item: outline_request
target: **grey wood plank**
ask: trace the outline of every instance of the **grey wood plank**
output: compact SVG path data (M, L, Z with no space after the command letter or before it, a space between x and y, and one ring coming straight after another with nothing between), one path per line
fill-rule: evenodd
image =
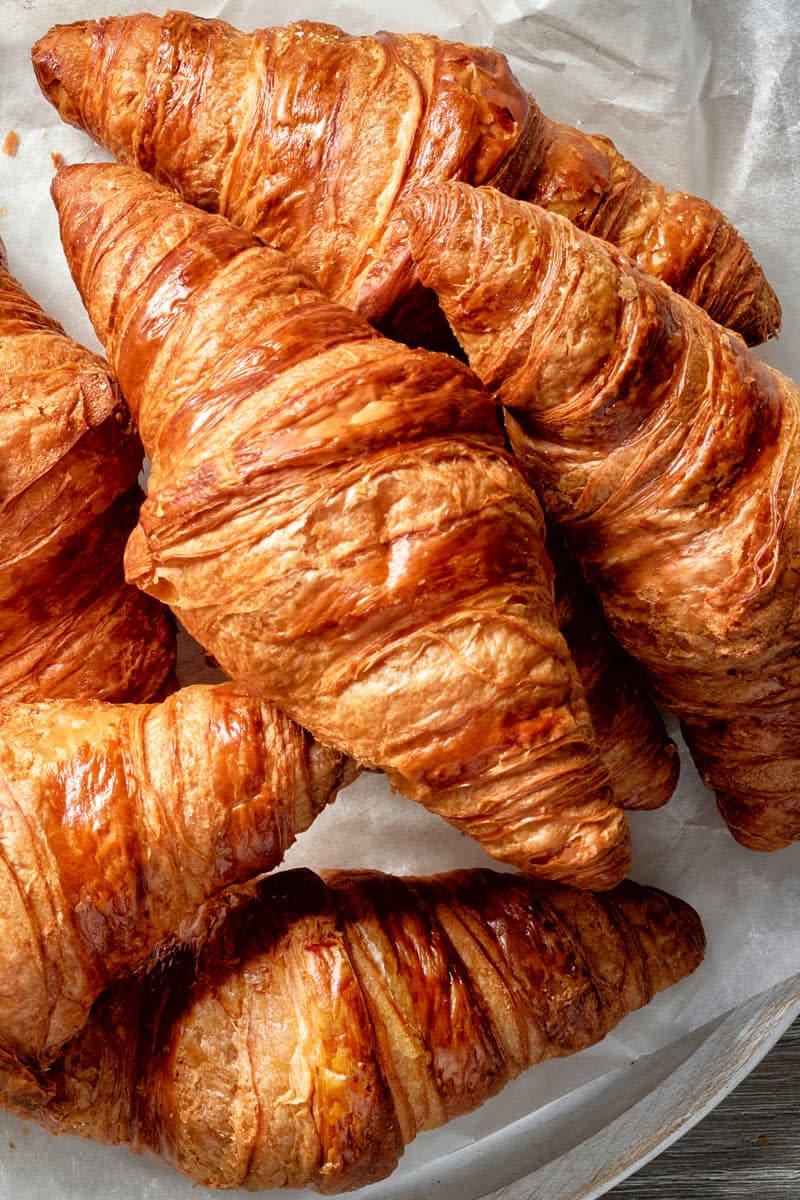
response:
M702 1121L650 1163L607 1193L609 1200L800 1200L800 1021L799 1017L752 1073Z

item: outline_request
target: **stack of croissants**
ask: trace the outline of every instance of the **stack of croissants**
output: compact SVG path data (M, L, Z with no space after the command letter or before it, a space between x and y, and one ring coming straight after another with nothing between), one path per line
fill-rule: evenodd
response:
M581 1050L701 963L706 936L693 908L661 890L631 880L627 810L662 806L676 787L679 756L661 717L671 711L734 839L757 851L800 841L800 398L796 387L747 348L778 332L780 304L741 236L710 203L650 182L605 139L549 120L498 52L423 35L354 36L311 20L245 34L222 21L176 12L90 20L51 28L32 49L43 96L118 160L61 166L52 182L63 251L108 361L73 342L2 266L0 281L0 1105L48 1127L155 1154L207 1187L353 1189L386 1177L416 1134L475 1108L532 1063ZM477 842L499 865L405 878L373 870L276 870L288 848L359 772L370 770ZM220 667L224 681L181 686L175 672L177 627Z

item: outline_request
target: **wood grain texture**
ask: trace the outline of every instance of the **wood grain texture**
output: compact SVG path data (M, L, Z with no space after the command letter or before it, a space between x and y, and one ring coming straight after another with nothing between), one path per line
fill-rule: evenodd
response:
M696 1200L701 1196L706 1200L794 1200L800 1193L800 1138L796 1127L800 1101L800 1021L799 1017L751 1074L702 1121L659 1156L606 1194L609 1200Z

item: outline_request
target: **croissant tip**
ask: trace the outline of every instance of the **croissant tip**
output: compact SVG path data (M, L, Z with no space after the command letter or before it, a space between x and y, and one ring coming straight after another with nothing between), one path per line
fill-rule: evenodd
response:
M742 327L742 335L749 346L754 347L763 344L779 335L781 331L782 321L782 310L780 302L776 294L765 281L764 287L769 289L760 308L754 311L752 323Z
M630 830L623 810L615 807L601 832L586 831L585 839L575 838L560 857L555 855L539 859L529 858L517 860L516 865L523 874L537 876L584 890L598 892L613 890L624 883L631 868L632 855Z
M50 188L50 194L58 210L64 194L65 183L68 178L80 164L61 164L56 169L52 178Z
M58 209L70 193L76 190L76 178L82 179L84 187L93 176L101 174L103 169L115 165L104 163L66 163L58 166L51 181L51 196Z
M73 44L85 43L87 33L98 23L93 20L88 19L65 23L57 23L50 27L33 45L31 49L31 57L35 71L42 67L46 68L61 57L59 52L62 47L69 48Z
M85 20L69 24L54 25L31 48L31 60L34 73L40 88L46 98L57 110L64 121L80 128L81 118L77 101L81 93L91 49L91 29L97 22Z
M717 807L732 837L742 846L751 851L769 853L784 849L800 840L800 813L788 806L743 801L740 797L720 792L716 798Z

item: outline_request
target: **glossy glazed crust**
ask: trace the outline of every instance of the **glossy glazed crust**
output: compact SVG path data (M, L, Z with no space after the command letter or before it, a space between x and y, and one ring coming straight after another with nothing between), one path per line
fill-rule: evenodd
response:
M800 838L800 652L797 617L799 392L792 382L756 359L740 339L715 324L703 311L635 268L623 255L559 218L486 189L474 190L453 183L419 194L407 211L421 277L434 288L476 371L507 406L509 434L517 451L528 463L546 507L568 536L620 640L645 666L660 700L679 714L696 761L735 836L752 848L771 849Z
M186 627L228 672L286 708L301 724L361 762L385 769L397 786L476 838L491 853L526 869L606 887L625 873L628 840L623 814L611 802L575 669L555 624L550 567L543 544L541 511L503 445L493 403L468 369L448 356L411 350L379 336L363 319L325 299L305 273L222 218L199 212L134 168L97 164L63 169L53 184L67 258L137 420L152 465L148 496L125 557L129 578L172 605Z
M224 22L173 11L161 19L147 13L55 27L33 47L33 63L41 88L66 120L85 129L124 162L138 165L179 189L186 199L220 212L273 245L287 249L317 276L324 290L398 336L431 315L418 288L396 215L397 204L419 184L454 179L478 185L489 182L559 211L624 247L646 266L755 341L774 335L780 323L779 303L742 238L710 203L650 183L607 142L546 119L497 52L422 35L350 37L334 26L305 21L243 35Z
M156 946L189 936L200 921L201 905L220 890L276 866L291 843L354 772L339 754L319 745L280 712L230 684L184 688L157 705L112 705L95 701L54 701L0 707L0 1048L35 1072L81 1027L95 998L108 983L141 966Z
M8 273L0 250L0 375L3 399L0 416L0 701L21 701L59 697L139 701L155 697L170 680L175 658L174 623L166 608L125 583L123 569L124 542L136 522L141 494L136 483L144 455L130 417L103 360L69 339Z
M306 871L285 872L261 882L252 900L232 902L198 955L183 951L140 982L127 981L102 999L86 1028L48 1073L42 1093L9 1105L52 1128L156 1154L204 1185L241 1188L310 1187L327 1194L365 1185L390 1173L414 1136L478 1107L524 1069L545 1059L574 1053L601 1039L621 1018L694 970L703 958L704 936L698 916L688 905L662 892L629 882L599 895L488 871L466 870L427 879L397 878L367 871L326 873L324 880Z

